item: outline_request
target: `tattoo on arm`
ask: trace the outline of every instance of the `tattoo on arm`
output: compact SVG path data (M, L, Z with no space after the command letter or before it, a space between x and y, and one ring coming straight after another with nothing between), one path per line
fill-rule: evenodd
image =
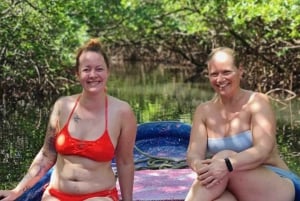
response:
M80 119L81 121L81 119L77 113L75 113L73 118L76 123L80 122L79 121Z
M53 126L49 126L47 132L46 136L45 143L48 148L48 150L52 152L56 152L55 147L55 140L56 130ZM44 153L42 154L46 156L46 153Z
M48 147L51 152L56 152L55 145L55 137L51 136L52 137L49 137L47 141ZM44 152L43 154L45 154Z
M28 190L28 189L32 187L26 186L21 190L24 192Z
M46 171L45 167L44 165L36 164L31 167L30 168L27 173L24 177L23 180L27 180L31 181L30 180L40 176L41 175L43 175L43 170ZM28 183L27 185L26 183L26 186L22 188L23 193L24 192L32 187L34 185L32 185Z

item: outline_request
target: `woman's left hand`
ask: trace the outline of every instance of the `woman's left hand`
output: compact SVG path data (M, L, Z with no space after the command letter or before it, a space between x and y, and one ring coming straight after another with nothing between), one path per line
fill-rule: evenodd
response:
M198 179L201 183L203 185L207 187L208 188L210 188L222 182L223 180L229 172L224 161L224 159L207 159L202 161L203 164L207 164L197 171L198 175Z

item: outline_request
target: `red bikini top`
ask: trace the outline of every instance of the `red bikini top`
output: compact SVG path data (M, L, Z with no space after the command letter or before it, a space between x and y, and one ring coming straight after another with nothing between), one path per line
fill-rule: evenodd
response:
M111 141L107 128L107 113L108 101L106 96L105 103L105 130L103 134L95 141L87 140L82 140L72 137L68 130L69 122L74 111L77 106L80 97L78 97L75 104L74 108L73 108L65 125L61 131L56 135L55 146L56 150L59 154L66 155L76 155L88 158L95 161L102 162L107 162L112 160L114 156L115 152L114 147Z

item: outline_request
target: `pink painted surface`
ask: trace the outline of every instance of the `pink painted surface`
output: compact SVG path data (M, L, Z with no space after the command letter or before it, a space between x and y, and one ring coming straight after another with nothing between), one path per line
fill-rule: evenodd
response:
M155 201L184 200L185 197L195 177L195 173L194 173L189 169L163 169L161 170L141 170L135 172L134 191L133 193L134 201L148 201L152 200Z

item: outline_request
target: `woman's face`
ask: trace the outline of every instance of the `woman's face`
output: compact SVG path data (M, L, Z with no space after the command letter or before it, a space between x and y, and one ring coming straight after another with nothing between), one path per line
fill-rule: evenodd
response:
M106 64L104 59L102 55L96 52L90 51L86 51L81 54L79 58L78 77L84 91L92 93L99 92L105 90L108 77L109 77L109 72Z
M209 78L211 85L215 91L217 93L223 96L230 96L232 95L239 89L240 85L240 80L242 73L241 69L237 68L234 64L232 56L224 52L221 51L216 53L215 54L209 62L208 64L208 68Z

